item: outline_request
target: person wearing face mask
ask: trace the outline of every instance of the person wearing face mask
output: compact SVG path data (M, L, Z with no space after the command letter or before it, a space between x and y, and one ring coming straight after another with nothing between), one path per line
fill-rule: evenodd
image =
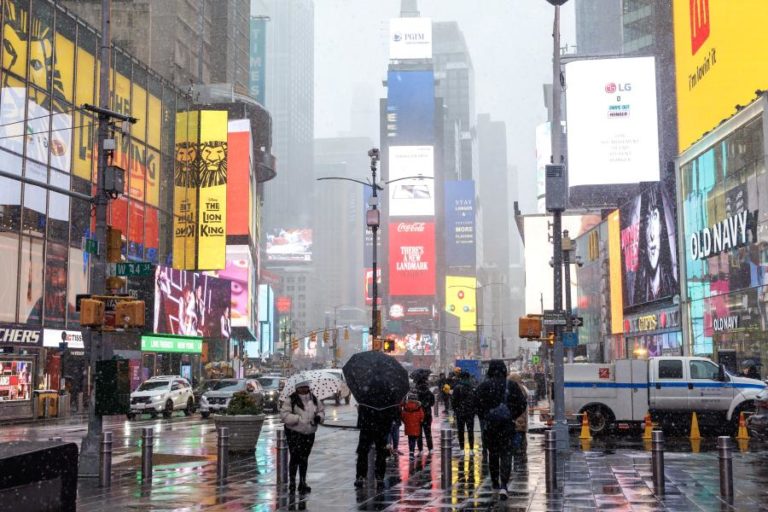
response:
M298 382L295 392L284 401L280 411L280 418L285 426L285 432L290 456L289 469L289 490L292 492L296 490L296 474L299 473L299 484L298 489L301 494L308 493L312 490L306 483L308 460L314 443L315 435L318 425L324 421L324 405L310 391L310 381Z

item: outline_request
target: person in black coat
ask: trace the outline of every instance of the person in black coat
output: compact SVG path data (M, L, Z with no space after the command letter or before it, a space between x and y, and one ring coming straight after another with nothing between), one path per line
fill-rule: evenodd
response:
M463 371L459 374L459 378L453 389L452 400L456 422L460 449L464 449L465 443L464 444L465 437L464 433L466 429L469 446L465 451L465 455L473 455L474 445L474 419L477 407L474 387L469 372Z
M424 438L425 436L427 448L431 454L433 448L433 443L431 430L432 418L432 413L435 402L435 396L430 390L426 380L421 380L416 383L415 390L424 411L424 419L422 423L422 432L418 439L417 444L419 453L423 451Z
M358 408L358 421L357 425L360 431L357 452L356 474L355 487L363 487L368 471L368 455L371 445L375 445L376 455L374 473L377 486L383 487L386 468L386 461L388 452L387 443L392 424L400 414L400 405L379 410L360 404Z
M484 447L488 449L488 460L492 486L493 490L498 490L501 498L506 500L507 494L506 486L510 476L512 461L512 441L515 431L515 419L526 410L527 400L517 384L507 382L507 368L502 360L491 360L489 366L486 378L476 389L477 411L482 420L483 428L482 434ZM500 415L498 406L504 401L505 393L508 412L508 420L498 421Z

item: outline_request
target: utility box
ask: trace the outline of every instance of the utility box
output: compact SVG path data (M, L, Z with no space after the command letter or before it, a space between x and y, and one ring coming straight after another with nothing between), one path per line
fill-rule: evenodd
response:
M128 360L105 360L107 361L96 361L95 390L96 399L95 404L96 414L102 416L109 415L126 414L130 412L130 373Z
M105 180L104 187L106 192L113 194L122 195L125 191L125 172L122 168L115 166L107 166L105 172Z
M566 211L568 195L568 185L565 165L559 164L549 164L545 166L545 184L546 188L545 199L545 206L547 211Z

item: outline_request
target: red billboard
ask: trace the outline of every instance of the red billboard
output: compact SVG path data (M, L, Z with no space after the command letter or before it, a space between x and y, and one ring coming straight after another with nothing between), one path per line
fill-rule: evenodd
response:
M251 139L250 122L246 120L229 120L227 170L228 174L227 189L227 235L248 235L250 230L251 199L250 194L250 159Z
M389 224L389 294L393 296L422 296L435 294L435 243L434 222L395 222Z

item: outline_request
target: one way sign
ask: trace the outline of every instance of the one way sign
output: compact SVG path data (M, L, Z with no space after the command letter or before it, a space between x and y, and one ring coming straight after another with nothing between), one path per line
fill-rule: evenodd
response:
M571 319L571 326L575 328L580 327L584 325L583 317L579 316L573 316Z

